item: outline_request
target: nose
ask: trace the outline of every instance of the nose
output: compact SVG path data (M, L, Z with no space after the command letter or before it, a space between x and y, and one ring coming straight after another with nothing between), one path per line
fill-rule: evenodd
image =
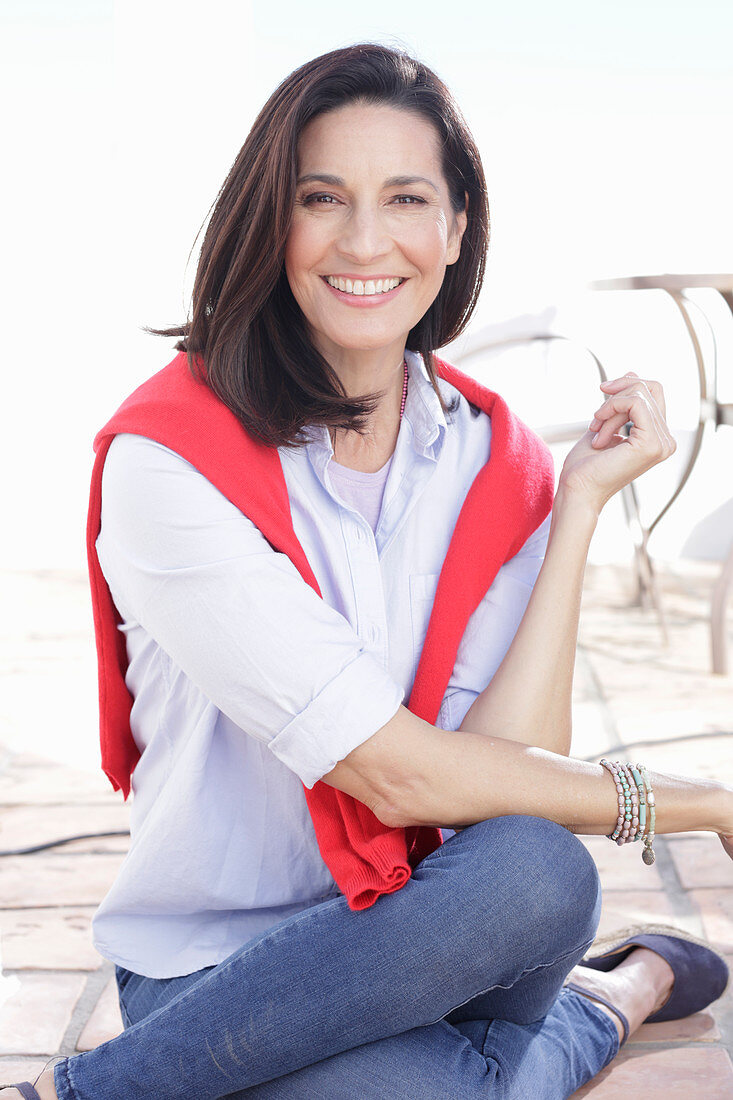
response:
M364 265L368 264L378 257L386 255L391 251L392 243L379 210L373 207L362 206L353 209L349 216L343 224L338 243L339 249L343 256Z

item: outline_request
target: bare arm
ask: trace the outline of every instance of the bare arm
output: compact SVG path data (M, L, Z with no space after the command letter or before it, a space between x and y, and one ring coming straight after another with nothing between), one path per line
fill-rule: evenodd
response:
M589 542L601 507L621 486L673 452L675 445L666 427L661 389L631 376L604 385L607 398L583 440L572 451L563 468L546 558L516 637L494 679L472 705L458 731L451 733L426 723L402 706L392 720L337 765L323 780L365 802L382 821L389 825L434 824L459 828L493 816L527 814L551 819L579 833L611 833L616 817L616 789L602 766L568 758L570 697L583 571ZM733 832L733 787L714 781L650 773L657 798L657 831L661 833L704 829L727 835ZM628 440L616 433L628 419L635 425Z
M617 815L617 788L603 767L502 738L467 731L447 732L421 720L402 706L392 720L337 765L323 780L365 802L382 822L391 826L432 825L460 828L494 816L524 814L548 818L579 833L604 835L612 831ZM657 797L656 831L660 833L708 829L720 833L733 833L733 788L714 780L685 778L648 771Z
M664 397L660 385L630 375L602 384L606 399L591 423L591 428L569 454L561 472L546 555L523 619L503 662L485 691L474 701L459 729L492 734L567 755L570 751L572 686L583 578L588 549L601 510L608 499L625 484L673 452L676 446L666 426ZM630 419L634 426L629 440L616 433Z
M597 517L584 501L565 494L561 486L556 497L546 554L522 621L502 663L488 686L472 704L459 727L461 731L483 732L567 755L570 750L572 685L583 577L587 554Z

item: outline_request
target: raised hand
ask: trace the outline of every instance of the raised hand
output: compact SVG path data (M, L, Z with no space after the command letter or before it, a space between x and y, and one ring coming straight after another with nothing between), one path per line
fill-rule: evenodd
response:
M676 445L665 419L666 409L662 387L658 382L644 380L631 372L624 376L602 384L601 389L608 397L596 411L587 431L566 458L560 477L560 487L575 495L580 494L598 512L618 490L675 452ZM631 425L628 436L619 432L629 421Z

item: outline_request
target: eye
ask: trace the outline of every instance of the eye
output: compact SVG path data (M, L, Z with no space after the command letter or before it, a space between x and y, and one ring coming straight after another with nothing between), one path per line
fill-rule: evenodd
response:
M397 195L393 201L400 205L414 205L425 204L426 200L419 196L413 195Z
M338 201L335 196L325 193L312 193L305 196L299 201L306 206L317 204L320 205L336 205Z

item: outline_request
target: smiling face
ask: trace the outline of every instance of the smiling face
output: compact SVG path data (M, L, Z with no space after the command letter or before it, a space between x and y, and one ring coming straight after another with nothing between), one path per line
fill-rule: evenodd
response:
M433 125L419 114L385 105L351 104L318 116L304 129L299 144L296 202L285 252L285 268L291 290L306 319L313 343L332 365L349 353L384 351L390 357L401 358L409 332L426 312L440 291L447 265L457 261L467 214L453 211L441 164L438 137Z

